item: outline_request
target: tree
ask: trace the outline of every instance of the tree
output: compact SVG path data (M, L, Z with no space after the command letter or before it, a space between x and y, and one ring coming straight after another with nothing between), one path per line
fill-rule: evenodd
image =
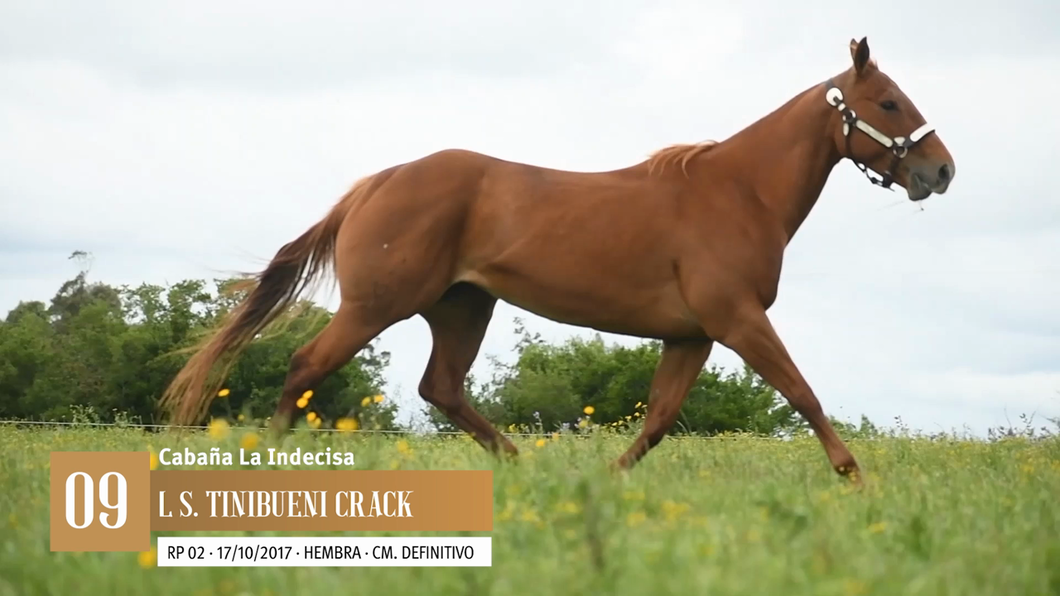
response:
M231 290L238 279L215 280L216 292L209 292L205 280L185 280L168 287L146 284L118 287L88 280L90 254L78 251L71 255L82 267L76 276L62 285L48 305L41 302L21 302L0 324L0 417L69 421L78 408L90 407L106 422L118 414L155 422L157 398L189 357L186 349L244 296ZM272 414L280 395L292 354L328 322L332 313L307 301L286 316L283 324L255 341L236 362L228 378L229 395L212 403L211 414L262 419ZM343 416L357 417L367 427L396 428L396 403L364 399L382 393L383 374L390 357L373 343L316 389L310 408L328 422Z
M593 406L592 420L598 424L630 423L641 416L661 354L662 342L646 341L634 346L607 345L599 334L590 339L573 338L556 345L543 342L539 336L528 333L517 318L516 362L507 365L493 360L494 378L488 383L476 389L470 381L465 385L469 402L492 423L500 427L515 426L540 427L546 431L576 426L586 406ZM675 432L706 434L740 431L774 435L797 427L800 419L775 390L745 366L741 371L726 374L716 367L701 371L686 400ZM453 428L436 409L428 407L426 414L437 429Z
M504 409L499 403L488 398L485 387L478 385L474 376L468 373L464 383L465 397L473 408L494 424L500 425L505 419ZM422 412L425 416L429 425L439 432L459 432L463 431L438 409L428 404L423 408Z

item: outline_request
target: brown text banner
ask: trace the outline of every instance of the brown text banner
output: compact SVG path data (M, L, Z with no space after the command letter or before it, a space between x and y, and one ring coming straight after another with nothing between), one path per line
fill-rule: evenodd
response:
M347 531L493 531L493 471L327 470L190 470L170 471L150 471L151 530L158 532L189 531L275 531L324 532Z

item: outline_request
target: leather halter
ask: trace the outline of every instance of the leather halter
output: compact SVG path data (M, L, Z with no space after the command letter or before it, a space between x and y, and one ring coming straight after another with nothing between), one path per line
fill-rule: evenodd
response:
M909 150L915 146L930 133L934 132L934 128L926 123L915 130L906 137L889 137L859 118L853 110L844 103L844 97L842 92L830 78L826 83L826 90L825 97L827 102L841 113L843 121L843 133L846 140L847 157L860 169L873 184L894 191L890 187L894 181L893 177L899 163L907 154ZM851 146L851 138L850 133L853 126L880 144L891 150L893 157L892 162L884 173L882 178L877 179L872 176L865 164L854 158Z

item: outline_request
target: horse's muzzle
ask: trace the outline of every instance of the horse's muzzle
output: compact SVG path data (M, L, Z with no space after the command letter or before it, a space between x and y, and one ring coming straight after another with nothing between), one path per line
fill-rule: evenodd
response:
M910 200L915 201L924 200L932 194L945 194L955 174L955 166L951 163L945 162L940 164L926 164L911 167L909 174L909 183L907 187L907 193Z

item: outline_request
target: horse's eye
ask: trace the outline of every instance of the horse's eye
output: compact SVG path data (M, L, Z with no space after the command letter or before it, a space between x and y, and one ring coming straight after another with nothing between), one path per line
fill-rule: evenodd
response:
M887 111L897 111L898 107L896 103L892 100L886 100L879 103L881 108Z

